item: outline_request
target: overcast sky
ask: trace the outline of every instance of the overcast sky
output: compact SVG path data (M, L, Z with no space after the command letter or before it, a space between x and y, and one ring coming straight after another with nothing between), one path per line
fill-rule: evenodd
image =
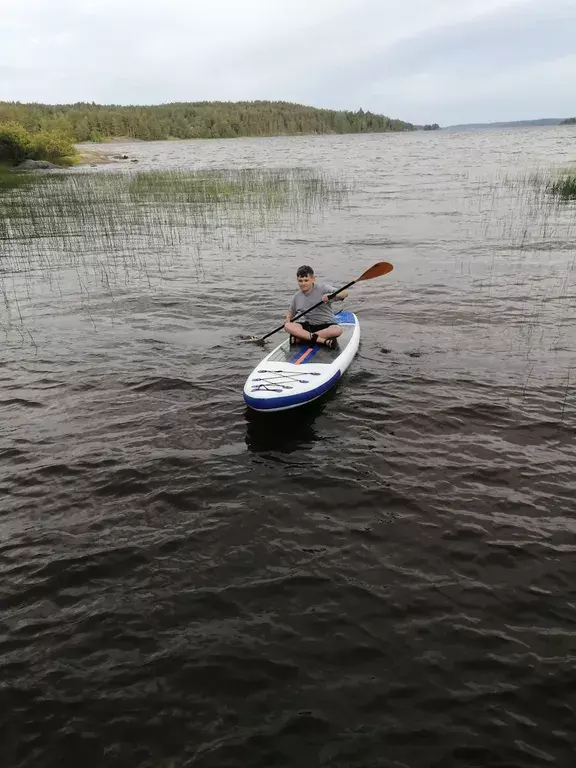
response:
M576 0L159 0L0 0L0 100L64 103L79 101L125 104L153 104L173 101L279 99L333 108L366 109L418 123L435 122L442 124L571 116L576 114Z

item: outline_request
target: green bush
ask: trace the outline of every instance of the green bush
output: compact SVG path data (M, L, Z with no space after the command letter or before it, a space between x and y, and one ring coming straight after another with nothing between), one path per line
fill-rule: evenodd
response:
M62 158L74 155L75 151L74 145L69 137L57 131L51 130L42 131L31 136L31 153L29 157L36 160L47 160L53 162L57 161Z
M21 124L14 122L5 122L0 124L0 160L18 163L30 157L31 145L31 135Z
M75 154L75 148L70 137L60 131L54 130L46 130L34 133L30 132L17 122L8 122L0 123L0 161L9 162L17 164L27 159L44 160L70 164Z

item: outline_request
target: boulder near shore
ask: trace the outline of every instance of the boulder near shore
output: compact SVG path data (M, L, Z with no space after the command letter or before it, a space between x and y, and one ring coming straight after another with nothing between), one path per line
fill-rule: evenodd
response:
M28 159L16 166L11 170L18 171L47 170L55 169L59 169L61 167L59 166L44 160L36 160Z

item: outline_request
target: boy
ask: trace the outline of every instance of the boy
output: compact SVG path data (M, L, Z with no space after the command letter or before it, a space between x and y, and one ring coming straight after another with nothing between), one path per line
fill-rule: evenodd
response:
M322 344L332 349L337 347L337 339L342 333L342 328L337 324L327 295L334 292L338 289L328 284L317 284L313 269L308 264L297 268L297 279L299 290L294 296L287 314L284 330L291 335L291 343L299 340ZM292 318L320 301L325 303L308 313L306 321L292 322ZM348 291L343 291L336 296L334 300L344 300L348 295Z

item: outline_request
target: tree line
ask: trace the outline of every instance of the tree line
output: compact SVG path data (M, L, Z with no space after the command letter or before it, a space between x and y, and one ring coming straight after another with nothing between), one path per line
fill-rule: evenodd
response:
M58 105L12 102L0 102L0 122L18 123L31 134L48 131L71 137L75 142L90 141L101 141L106 138L119 137L146 140L214 138L229 138L247 136L303 135L334 133L340 134L403 131L415 130L415 126L410 123L360 109L354 112L323 109L285 102L254 101L250 102L200 102L176 103L153 106L124 106L83 103Z

